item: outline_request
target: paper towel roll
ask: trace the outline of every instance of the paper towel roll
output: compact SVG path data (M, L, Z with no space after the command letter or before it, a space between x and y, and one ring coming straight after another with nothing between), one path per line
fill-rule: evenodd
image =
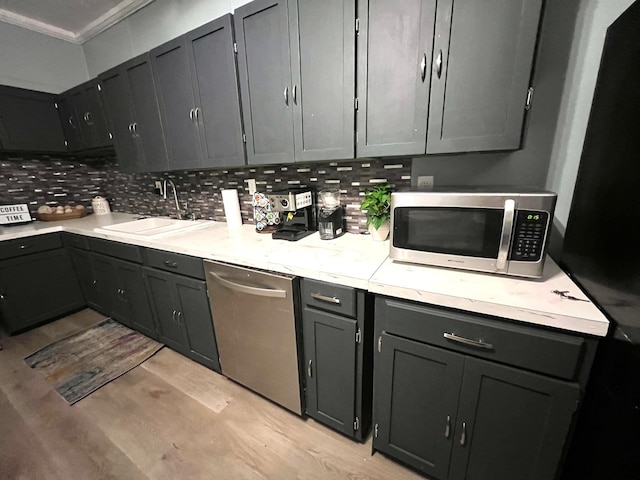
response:
M222 189L222 196L224 209L227 226L230 228L239 228L242 224L242 219L241 215L237 189Z

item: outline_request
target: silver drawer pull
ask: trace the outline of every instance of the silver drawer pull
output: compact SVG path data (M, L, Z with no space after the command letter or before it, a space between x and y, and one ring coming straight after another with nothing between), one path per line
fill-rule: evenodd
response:
M21 249L27 249L32 248L32 245L30 244L22 244L18 247Z
M164 262L163 260L164 265L168 266L166 267L177 268L177 262L165 260Z
M341 300L339 298L326 296L318 293L311 293L311 297L317 300L325 302L339 305L341 304Z
M268 289L250 286L237 283L228 280L211 271L207 272L219 283L229 289L253 295L277 298L287 298L287 291L279 289Z
M460 445L463 446L465 445L466 441L466 422L463 422L462 425L462 430L460 438Z
M311 378L313 376L312 373L312 360L310 359L308 363L307 372L309 377Z
M444 437L448 439L450 436L451 425L450 416L447 416L447 420L445 428Z
M445 339L465 344L466 345L487 349L493 349L493 345L484 342L480 340L476 340L470 339L463 337L458 336L452 333L444 333L443 335Z

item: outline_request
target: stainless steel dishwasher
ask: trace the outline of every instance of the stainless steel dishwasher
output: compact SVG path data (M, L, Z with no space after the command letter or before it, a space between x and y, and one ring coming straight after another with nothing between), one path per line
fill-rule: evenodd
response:
M294 300L299 291L299 281L297 277L241 267L213 261L205 260L206 281L222 373L232 379L298 414L302 414L302 402L300 368L298 352L300 345L300 333L296 317Z

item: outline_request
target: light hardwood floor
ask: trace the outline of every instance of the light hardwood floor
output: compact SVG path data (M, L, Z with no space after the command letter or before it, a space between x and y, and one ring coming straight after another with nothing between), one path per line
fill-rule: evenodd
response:
M378 453L371 455L371 438L364 444L354 442L310 419L301 418L214 372L166 348L139 366L72 406L67 405L41 377L39 373L27 367L22 358L59 338L99 321L103 316L89 310L85 310L18 336L2 339L3 348L0 352L0 479L253 479L416 479L420 476Z

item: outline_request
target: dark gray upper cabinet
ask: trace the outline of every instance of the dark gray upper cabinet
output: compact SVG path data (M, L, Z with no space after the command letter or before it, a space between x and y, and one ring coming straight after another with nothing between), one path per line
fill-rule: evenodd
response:
M101 96L101 87L95 78L60 95L57 100L60 117L68 148L72 152L111 146L112 142L105 114Z
M106 111L113 136L117 155L123 170L135 172L156 171L164 171L168 169L168 159L149 55L143 54L100 75L99 79L104 93Z
M472 0L446 0L438 2L437 24L432 67L432 82L427 147L426 153L448 153L455 152L516 149L520 147L525 110L540 16L542 0L517 0L506 2L499 0L476 1Z
M56 105L55 96L51 94L0 85L0 147L5 150L23 151L66 152L67 148Z
M289 13L292 83L291 99L294 116L295 161L346 159L354 158L355 38L355 0L327 0L320 2L313 0L289 0Z
M359 0L360 30L358 40L358 76L357 157L420 154L425 154L427 121L436 6L436 0L406 0L400 6L394 0L371 1Z
M249 164L264 164L289 163L294 161L293 117L293 96L291 84L288 14L286 0L256 0L235 10L234 20L238 52L238 59L243 115L247 144L247 158Z
M83 147L80 126L76 114L71 96L67 93L59 96L57 102L58 110L61 124L66 142L67 147L70 152L80 151Z
M243 166L246 162L240 106L240 97L236 59L233 50L234 36L232 16L228 14L186 34L185 38L194 94L196 101L196 116L203 158L207 167L230 166Z
M248 163L259 164L288 163L286 162L353 158L355 71L355 0L334 0L323 2L308 0L256 0L236 10L234 15L238 49L238 60L244 123L246 132Z
M152 63L169 156L169 169L205 168L210 167L244 165L244 156L237 76L233 47L233 35L231 15L226 15L151 51Z
M360 30L358 49L358 73L357 156L409 155L515 149L519 148L536 41L542 0L517 0L512 2L461 0L407 0L400 6L392 0L369 1L359 0Z

